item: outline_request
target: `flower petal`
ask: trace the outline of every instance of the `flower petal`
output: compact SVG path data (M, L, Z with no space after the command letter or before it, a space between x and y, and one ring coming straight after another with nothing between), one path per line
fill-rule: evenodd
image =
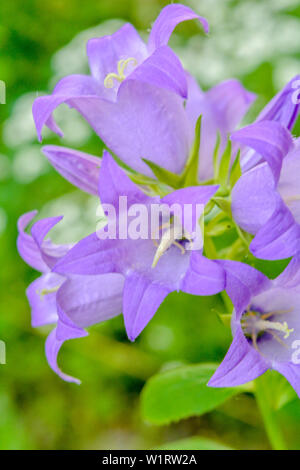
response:
M80 241L62 258L57 262L53 269L54 272L62 274L96 275L114 272L116 271L117 261L120 257L122 252L123 246L113 239L100 239L97 235L97 233L93 233Z
M167 89L176 93L183 98L187 98L187 85L186 74L176 54L167 46L162 46L157 49L138 67L130 74L127 80L137 80L142 82L151 84L159 88Z
M248 265L240 262L228 260L218 260L218 263L222 266L226 273L226 291L233 303L235 311L235 321L239 323L240 318L246 308L249 304L252 297L271 287L271 281L259 271Z
M46 273L31 283L27 289L26 293L31 309L31 322L33 327L37 327L57 322L58 317L57 313L56 298L57 291L49 292L42 292L48 290L50 291L60 286L64 280L62 277L52 273Z
M109 204L113 205L118 214L119 205L120 201L119 196L127 196L127 207L135 203L145 203L151 199L141 191L138 186L134 184L126 174L124 170L118 165L107 151L104 150L101 169L99 177L99 195L101 203Z
M60 310L63 310L66 316L76 325L83 328L109 319L119 315L122 311L122 300L124 280L123 276L119 274L105 274L97 276L77 276L66 280L57 293L57 301Z
M295 77L290 80L287 84L267 105L262 111L257 118L257 122L265 120L270 120L279 122L291 131L299 112L299 99L293 100L293 95L296 94L297 96L297 87L299 91L300 85L300 75L296 75ZM294 84L298 87L293 86Z
M280 197L276 189L275 183L270 169L267 163L263 163L242 174L232 190L232 201L231 208L234 219L242 229L249 233L254 234L268 221L273 214Z
M293 140L291 135L287 129L279 123L274 121L262 121L245 127L235 132L231 135L231 139L234 141L251 148L260 154L262 159L266 160L270 167L276 183L278 182L283 159L292 148L293 146Z
M187 293L195 295L213 295L220 292L225 289L225 273L222 267L215 262L202 256L200 253L192 252L190 259L190 265L184 278L181 283L180 290Z
M285 377L292 386L300 398L300 368L299 364L294 364L290 362L278 362L272 367Z
M178 24L185 21L194 19L198 19L201 23L203 27L205 32L208 33L209 29L208 23L206 19L196 14L193 10L186 6L179 4L173 4L167 6L163 9L158 17L154 23L149 37L148 47L150 54L157 48L163 45L167 44L173 31Z
M94 195L98 195L98 190L99 170L101 162L100 158L75 150L58 146L49 145L43 147L42 150L45 155L56 170L66 179L72 184L76 186L80 189Z
M126 277L124 286L123 309L124 320L128 337L132 342L139 335L152 318L162 302L171 291L171 290L158 283L152 282L147 278L137 273L133 272Z
M188 232L194 232L196 225L199 221L199 219L203 212L204 207L209 201L214 194L215 194L219 187L218 185L205 185L203 186L192 186L184 188L174 191L166 196L162 198L161 202L170 205L177 204L181 206L183 220L181 222ZM188 212L188 206L190 206L192 210Z
M77 384L82 383L77 379L62 372L57 363L57 357L60 350L65 340L57 339L56 333L58 329L54 329L49 335L46 341L45 347L46 355L49 364L53 371L59 375L62 379L68 382L73 382ZM74 328L73 334L67 335L70 336L65 339L70 339L82 337L87 336L87 332L83 330L79 329L75 330Z
M296 223L291 213L284 203L280 199L274 212L266 224L262 226L251 243L250 246L250 250L256 257L269 260L274 260L287 258L297 253L300 247L300 225Z
M17 240L17 246L19 253L23 259L28 265L41 272L47 272L49 269L47 265L43 259L39 248L32 236L26 233L25 229L36 215L38 211L33 211L24 214L19 218L18 223L18 228L19 234Z
M269 367L269 366L263 359L259 353L254 348L250 346L243 333L241 327L238 327L232 343L223 361L214 374L208 383L209 386L214 387L228 387L237 386L253 380L264 373Z
M93 122L96 118L95 114L97 105L99 105L99 101L101 94L101 88L93 77L91 77L84 75L71 75L64 78L58 82L53 91L52 95L38 97L34 102L32 110L38 136L40 141L42 140L42 130L44 125L48 125L48 127L59 135L63 135L55 124L52 115L53 111L62 103L66 103L71 107L75 107L85 117L93 128ZM90 102L89 112L86 115L81 108L82 100Z

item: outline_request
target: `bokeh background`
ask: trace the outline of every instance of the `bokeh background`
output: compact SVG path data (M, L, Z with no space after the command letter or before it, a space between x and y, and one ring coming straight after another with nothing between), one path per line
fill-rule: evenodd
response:
M213 309L218 299L192 297L181 294L171 294L134 345L127 340L121 316L91 329L89 337L65 344L60 357L64 369L82 380L82 386L64 383L48 367L44 353L44 344L48 328L31 329L30 314L24 290L38 275L20 259L16 250L16 222L21 213L38 208L40 217L65 214L64 223L53 233L54 241L74 241L95 229L97 200L78 191L57 174L42 155L31 117L31 106L35 97L51 90L58 79L70 73L86 73L85 43L89 38L112 33L126 21L132 22L144 37L166 0L100 0L83 2L79 0L13 0L2 0L0 4L0 77L7 86L6 104L0 104L0 339L7 343L7 365L0 365L0 449L147 449L159 447L176 440L197 435L235 449L268 449L269 445L256 404L251 393L232 398L213 412L167 426L157 427L144 421L140 411L140 393L147 379L158 371L178 365L221 360L231 340L230 331L219 320ZM207 18L211 26L210 36L205 39L196 23L190 22L177 28L171 43L188 70L195 74L204 90L226 78L237 77L250 90L258 94L258 99L248 116L250 120L274 94L300 70L300 5L298 0L194 0L182 1ZM44 143L66 145L101 156L102 144L78 113L63 106L55 114L66 135L62 141L49 132L45 134ZM290 448L300 449L300 403L294 398L279 410L278 418Z

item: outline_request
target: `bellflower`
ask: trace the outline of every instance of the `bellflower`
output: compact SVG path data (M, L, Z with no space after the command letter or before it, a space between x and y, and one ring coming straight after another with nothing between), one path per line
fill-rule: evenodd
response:
M55 245L49 240L44 240L48 233L61 219L61 217L48 218L38 221L32 226L31 235L25 232L26 227L37 213L33 212L22 215L18 221L19 234L17 243L19 252L23 259L32 267L43 274L27 288L27 295L31 310L33 327L37 327L50 324L57 324L46 340L46 355L50 366L60 377L67 381L79 383L77 379L65 374L57 367L57 356L60 349L65 340L82 337L87 335L84 328L108 319L120 314L122 310L122 301L123 279L121 275L113 273L96 276L62 276L52 272L51 269L63 255L67 253L72 246L66 245Z
M174 173L178 174L182 172L190 154L196 121L201 113L202 117L199 175L201 181L212 177L212 158L218 132L221 137L221 151L225 146L228 133L233 132L254 99L254 95L246 91L237 80L228 80L214 87L206 93L200 90L195 80L184 71L178 58L167 45L170 36L176 25L183 21L197 19L202 23L204 30L208 32L208 25L205 19L199 16L186 6L173 4L164 8L154 23L147 46L142 41L133 27L128 23L113 35L89 40L87 47L91 76L74 75L63 78L56 86L51 96L40 97L34 102L33 113L40 140L42 128L45 124L56 133L62 135L53 118L52 113L56 107L63 103L76 108L90 124L107 146L111 150L132 169L145 175L153 177L153 173L142 159L146 159ZM63 155L57 147L56 162Z
M292 256L300 250L300 227L299 184L298 180L300 151L299 140L293 141L291 136L286 129L276 122L265 121L247 127L233 134L233 139L253 149L260 154L260 162L250 169L244 172L232 190L232 215L241 228L255 236L250 246L250 250L257 257L271 260L285 258ZM266 161L262 163L262 156Z
M207 21L196 14L188 7L174 4L164 8L153 25L147 46L142 40L132 25L127 24L113 35L92 39L87 43L87 52L91 75L73 75L63 78L56 86L51 96L39 97L33 104L33 114L40 140L42 128L45 124L56 133L62 135L52 116L54 109L62 103L66 103L80 112L110 149L135 170L144 173L152 174L141 158L147 158L174 172L181 171L187 158L190 135L182 101L187 97L187 84L186 75L178 58L167 45L172 32L176 25L187 20L198 19L207 33Z
M211 295L223 290L225 281L223 269L216 263L202 256L202 250L188 250L187 246L189 242L188 237L177 237L175 227L171 224L167 239L161 236L161 240L156 242L148 236L135 239L120 235L122 229L120 220L132 220L132 210L136 204L141 204L145 209L147 218L154 205L164 204L171 208L175 204L182 208L185 204L191 204L194 208L196 204L206 204L219 187L215 186L201 186L184 188L169 194L161 199L157 197L150 197L143 193L128 177L125 173L114 161L106 151L102 161L99 180L99 196L102 204L109 204L114 207L117 218L117 227L118 236L112 239L106 236L105 227L87 237L71 248L65 256L58 260L53 269L55 273L65 276L80 275L86 277L110 273L118 273L124 277L123 304L123 315L128 336L132 341L137 337L154 315L159 306L170 292L179 290L196 295ZM126 196L128 202L129 210L119 208L119 199ZM193 231L198 223L194 210L191 222Z
M253 380L269 369L277 370L289 381L300 397L300 361L299 357L300 331L299 311L300 307L300 291L299 287L300 273L300 257L296 256L281 275L272 281L253 268L239 262L227 261L220 262L226 272L226 290L234 305L234 311L232 319L233 341L223 361L209 382L209 386L216 387L229 387L243 384Z

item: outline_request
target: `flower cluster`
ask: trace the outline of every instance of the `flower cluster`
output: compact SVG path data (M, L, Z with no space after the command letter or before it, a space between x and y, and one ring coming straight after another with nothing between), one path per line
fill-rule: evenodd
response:
M43 146L43 153L61 175L82 190L99 197L102 205L112 207L112 211L104 211L105 223L96 231L74 245L56 245L46 238L50 230L60 221L60 217L39 220L32 225L30 235L26 230L36 213L24 214L19 221L18 249L24 261L43 274L28 287L27 294L32 311L32 325L57 324L46 341L46 354L50 366L65 380L78 381L58 369L57 356L64 341L87 335L85 328L123 313L128 338L133 341L144 329L168 294L173 291L182 291L194 295L213 295L225 291L234 305L231 320L234 339L224 360L208 383L213 387L235 386L251 381L269 369L275 369L285 376L300 396L300 359L297 355L300 344L300 188L298 180L300 165L300 142L290 134L299 112L299 99L295 99L296 77L266 106L253 124L241 128L240 123L255 98L235 79L224 81L204 93L193 77L183 68L179 59L167 44L176 24L189 20L197 20L207 34L209 23L186 6L173 4L164 8L154 23L147 44L143 42L134 28L128 23L113 35L89 40L87 50L91 75L73 75L62 78L51 95L37 98L33 106L33 114L39 139L44 125L62 137L52 112L63 102L75 108L89 123L108 149L101 158L59 146ZM254 257L269 260L292 258L284 271L273 281L250 265ZM155 235L138 227L151 219L154 206L161 210ZM215 238L229 232L229 244L219 250ZM129 222L135 226L135 236L123 235ZM200 226L203 237L201 244L195 234ZM114 236L110 236L109 223L113 222ZM120 206L120 199L126 197L126 207ZM144 210L136 217L140 206Z

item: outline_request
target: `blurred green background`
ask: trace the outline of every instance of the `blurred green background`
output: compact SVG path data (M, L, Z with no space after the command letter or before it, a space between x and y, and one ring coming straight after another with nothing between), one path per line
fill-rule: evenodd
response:
M162 446L166 443L196 435L218 442L235 449L268 449L269 445L256 404L251 394L243 394L232 398L213 412L166 426L156 427L145 422L140 411L140 393L147 379L160 370L184 364L222 360L231 339L230 331L219 320L213 309L221 299L199 298L181 294L171 294L134 345L127 340L121 317L90 329L89 337L66 344L59 358L64 370L82 379L82 386L64 383L49 368L44 355L44 344L48 328L32 329L30 325L30 312L25 295L26 286L39 275L20 259L16 250L16 220L24 212L38 208L41 216L65 214L65 221L54 234L54 241L74 241L95 228L97 200L76 190L53 170L41 153L31 116L32 101L40 93L49 92L58 79L70 73L84 73L87 69L85 45L87 38L112 33L126 21L131 21L144 36L166 0L101 0L84 2L77 0L13 0L3 0L0 4L0 77L7 85L6 105L0 104L0 247L1 259L0 282L0 339L5 341L7 349L7 365L0 365L0 449L147 449ZM197 0L184 2L207 18L211 26L210 36L206 39L194 22L178 27L171 43L189 71L195 74L204 89L226 78L236 77L259 96L249 117L254 116L282 85L300 70L300 1L284 0ZM101 155L102 144L76 112L63 107L56 112L58 122L65 132L63 141L46 132L44 143L57 143ZM300 449L300 405L298 400L291 400L277 412L281 428L291 448Z

